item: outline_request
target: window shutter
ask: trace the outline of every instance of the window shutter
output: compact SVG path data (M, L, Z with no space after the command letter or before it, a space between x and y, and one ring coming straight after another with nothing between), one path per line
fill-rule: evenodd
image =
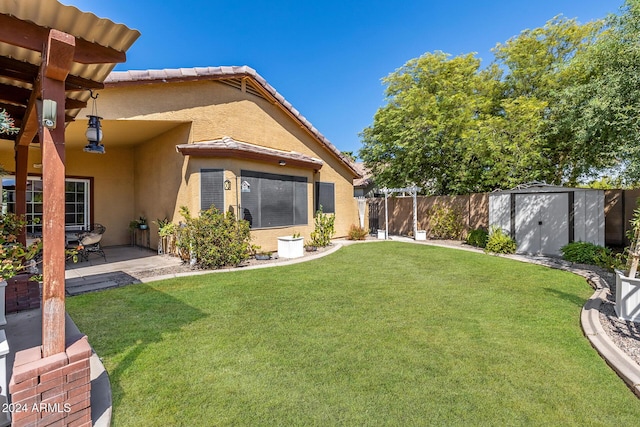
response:
M321 205L324 213L335 213L335 183L316 182L316 200L315 207L316 211L320 209Z
M241 204L242 218L249 221L252 228L263 228L296 225L303 225L308 223L307 212L307 179L303 177L273 174L250 171L241 171L242 188L241 193Z
M224 170L220 169L201 169L200 173L201 177L201 210L208 210L213 204L219 211L224 211Z

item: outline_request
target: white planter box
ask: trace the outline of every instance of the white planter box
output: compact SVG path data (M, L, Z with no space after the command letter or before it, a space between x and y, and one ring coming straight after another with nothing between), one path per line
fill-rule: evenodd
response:
M616 270L616 284L615 307L616 314L622 319L635 322L640 322L640 279L626 277L622 272Z
M377 238L380 239L384 239L386 238L386 234L385 230L378 230Z
M426 230L418 230L416 233L415 240L418 240L423 241L427 240L426 234Z
M297 258L303 256L304 246L304 237L282 236L284 237L278 237L278 256L282 258Z

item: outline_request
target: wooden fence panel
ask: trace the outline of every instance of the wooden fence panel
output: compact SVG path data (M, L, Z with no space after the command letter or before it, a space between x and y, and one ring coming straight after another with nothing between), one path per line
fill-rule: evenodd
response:
M417 196L417 209L418 229L427 231L428 237L432 228L431 216L432 210L435 206L443 206L455 209L459 214L464 227L464 236L472 229L483 227L488 228L488 193L456 196ZM389 235L413 235L413 198L409 196L388 197L389 229ZM378 222L380 230L385 228L385 211L384 198L368 200L370 210L377 208Z
M432 226L430 219L431 215L431 210L435 205L439 205L457 209L463 222L465 235L471 230L479 228L489 229L489 193L476 193L471 195L453 196L418 196L417 205L418 229L427 231L428 237ZM640 197L640 188L631 190L605 190L605 245L611 247L619 247L628 246L629 242L625 235L629 228L629 223L637 206L637 201ZM394 235L411 235L413 231L413 198L406 196L388 197L389 215L389 234ZM370 209L377 209L379 229L385 229L385 213L384 198L368 199Z

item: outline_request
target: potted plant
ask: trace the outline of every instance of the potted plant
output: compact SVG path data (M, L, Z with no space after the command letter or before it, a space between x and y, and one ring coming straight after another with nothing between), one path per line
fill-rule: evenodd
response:
M286 236L278 237L278 256L284 258L297 258L303 256L304 246L304 239L299 233L295 232L291 236Z
M7 280L26 270L29 265L29 261L33 259L42 249L42 243L39 239L35 241L30 245L26 246L19 242L17 237L21 232L26 224L24 219L12 213L9 213L0 215L0 319L0 325L6 324L5 315L5 289L7 285Z
M255 259L258 260L267 260L271 259L271 252L260 251L255 254Z
M147 220L144 216L140 216L138 222L138 227L142 230L146 230L148 227Z

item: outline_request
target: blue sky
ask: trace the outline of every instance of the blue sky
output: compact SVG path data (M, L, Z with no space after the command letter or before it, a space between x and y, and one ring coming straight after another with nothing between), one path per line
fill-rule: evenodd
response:
M297 0L275 1L227 0L222 1L148 0L61 0L61 2L139 30L142 35L128 52L127 62L117 66L115 70L132 70L231 65L248 65L259 73L339 149L357 152L361 146L358 134L372 123L376 110L384 104L384 87L380 80L408 61L425 53L439 50L455 56L475 51L485 66L492 60L491 48L526 29L539 27L558 14L584 23L618 11L624 0L475 0L355 1L343 0L303 1Z

